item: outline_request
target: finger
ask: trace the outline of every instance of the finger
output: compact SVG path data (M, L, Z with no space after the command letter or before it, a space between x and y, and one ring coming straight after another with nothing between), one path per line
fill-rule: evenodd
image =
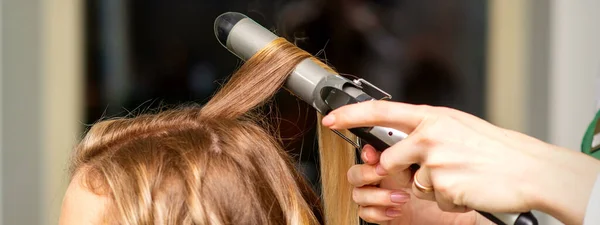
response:
M428 113L429 106L414 105L396 102L384 101L367 101L359 103L347 105L339 108L329 113L322 121L323 125L333 129L344 129L369 126L382 126L395 128L408 133L412 132L421 122L424 118L432 113Z
M369 186L366 187L354 188L352 193L353 201L361 206L378 206L395 207L399 207L403 205L410 200L410 194L404 191L400 190L392 190L380 188Z
M424 158L428 148L422 140L420 132L415 132L403 140L395 144L381 153L379 163L376 168L376 173L381 176L385 176L390 172L396 173L399 171L403 171L409 168L413 164L421 164Z
M428 168L423 166L415 173L412 187L413 193L416 197L421 199L434 201L436 200L435 191L434 193L435 188L434 188L430 179L430 173ZM428 189L432 189L431 191L423 190L423 188Z
M394 173L394 175L386 176L385 178L387 179L382 179L378 186L384 188L397 190L398 189L406 190L406 189L410 190L412 186L412 184L413 172L409 170L408 170L403 171L398 173Z
M376 167L375 165L360 164L354 165L347 171L347 176L349 183L355 187L361 187L365 185L373 184L377 183L383 179L383 176L378 175L375 171Z
M454 204L458 201L451 197L454 196L449 193L456 190L452 187L457 187L456 183L462 183L461 180L454 177L450 177L438 170L432 171L426 167L429 171L428 173L429 177L429 181L434 184L434 192L435 200L442 211L462 213L467 212L471 210L465 206ZM423 179L419 173L419 181Z
M455 120L463 125L471 128L481 133L486 133L491 135L503 137L507 135L507 134L512 132L509 130L502 129L494 125L489 122L471 114L454 109L445 107L430 107L429 111L437 115L444 115L449 117ZM521 135L517 135L516 137L521 137Z
M393 219L402 215L402 211L398 208L378 207L371 206L365 207L361 206L358 213L361 218L367 222L372 223L382 223Z
M373 146L367 144L363 147L361 155L362 160L367 164L372 165L376 164L379 162L380 152L376 150Z
M480 118L473 115L456 109L445 107L431 107L430 110L433 114L444 115L448 116L469 126L478 127L479 127L483 124L488 124L490 123Z

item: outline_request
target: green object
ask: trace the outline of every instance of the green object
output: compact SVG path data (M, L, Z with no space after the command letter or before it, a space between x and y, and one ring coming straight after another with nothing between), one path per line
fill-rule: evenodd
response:
M588 127L585 134L582 142L581 149L584 153L592 156L600 160L600 109L596 114L593 120Z

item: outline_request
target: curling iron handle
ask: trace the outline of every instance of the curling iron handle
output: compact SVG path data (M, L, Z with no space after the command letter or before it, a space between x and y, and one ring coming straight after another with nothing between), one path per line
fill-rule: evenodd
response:
M388 148L398 142L404 139L407 135L400 131L390 128L383 127L377 126L367 128L353 128L349 130L367 143L371 145L376 149L382 151Z
M538 225L538 222L534 215L530 212L528 212L517 214L497 213L493 213L495 214L480 211L476 211L491 221L498 225Z
M382 151L388 148L394 144L404 139L407 135L403 132L391 128L376 126L368 128L352 128L350 131L366 142L373 146L376 150ZM477 211L482 215L491 221L499 225L538 225L538 222L534 215L530 212L517 214L509 213L490 213Z

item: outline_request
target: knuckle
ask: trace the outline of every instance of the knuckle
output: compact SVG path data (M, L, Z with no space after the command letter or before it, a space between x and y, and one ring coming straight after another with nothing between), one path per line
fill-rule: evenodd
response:
M424 161L422 165L428 168L433 169L440 168L444 166L447 161L447 157L448 158L444 152L436 151L430 151L427 156L426 160Z
M375 177L373 169L368 165L361 164L359 165L355 165L350 168L347 174L349 183L355 187L361 187L370 183L376 181L376 177Z
M449 135L447 129L455 127L450 124L448 124L448 120L452 120L446 116L437 116L433 118L429 118L423 126L418 129L419 130L412 135L415 140L415 144L421 147L432 147L441 144L445 137Z
M448 202L459 206L463 205L464 201L464 192L461 191L461 186L459 182L454 182L448 181L452 179L446 179L449 180L442 185L442 189L440 192Z
M375 223L379 222L377 219L377 213L375 209L371 207L360 207L359 211L359 215L362 219L366 221L366 222Z
M435 109L434 110L436 115L442 116L446 116L450 118L452 118L455 116L459 116L459 117L464 115L464 112L462 112L456 109L444 106L438 106L440 107L435 107Z
M426 115L426 121L431 125L447 124L449 122L455 120L454 116L455 116L461 112L457 110L452 108L440 106L432 106L422 105L424 106L419 106L420 108L419 110Z
M416 106L415 110L422 115L429 115L427 116L435 115L437 114L435 108L435 107L428 105L423 104L419 105L416 105Z
M391 194L391 190L386 190L379 188L378 188L372 192L373 193L369 195L369 201L370 201L372 205L379 206L394 206L390 199Z
M446 115L437 115L429 118L428 117L426 129L424 130L428 131L428 134L433 135L437 135L441 128L445 128L448 129L445 126L450 118Z
M382 168L389 173L393 168L394 167L392 158L387 157L381 157L379 163L381 167Z
M448 186L444 186L439 188L437 186L436 189L440 189L442 190L437 190L440 194L445 204L444 205L452 206L456 207L457 206L463 206L464 201L463 200L459 193L453 188ZM453 209L448 209L451 210Z
M456 191L458 187L456 182L453 182L452 179L442 179L444 178L437 180L436 184L435 182L435 187L436 191L440 193L444 198L453 203L456 198Z
M417 108L415 109L422 113L425 113L430 112L435 108L429 105L423 104L419 104L414 106Z
M354 186L357 187L363 186L364 185L363 183L365 179L365 172L364 165L353 165L349 170L347 174L349 183Z
M430 129L422 129L420 132L416 133L413 135L414 145L425 149L434 145L436 141L435 140L432 135L429 134L431 133Z
M455 111L455 110L449 107L443 106L438 106L440 107L435 107L435 110L441 114L445 114L444 115L451 113L454 113Z
M358 188L353 188L352 193L352 197L355 202L360 205L362 202L360 198L360 192Z
M435 185L435 190L441 194L447 197L449 197L449 193L451 189L446 183L440 183Z
M447 197L452 185L449 181L453 179L448 179L444 177L446 176L434 177L432 174L431 179L432 183L434 186L436 191L446 197Z
M367 208L361 206L359 209L359 217L360 217L364 220L369 222L373 222L369 220L371 219L371 218L367 211L368 211Z
M439 115L437 118L436 124L435 124L438 131L444 131L444 128L448 129L448 127L457 127L455 126L459 125L458 120L450 114L445 114L443 115Z
M463 206L465 205L464 192L455 192L451 198L450 198L452 202L454 205Z
M350 184L353 185L355 184L353 173L354 169L355 171L355 166L352 166L347 172L347 179Z

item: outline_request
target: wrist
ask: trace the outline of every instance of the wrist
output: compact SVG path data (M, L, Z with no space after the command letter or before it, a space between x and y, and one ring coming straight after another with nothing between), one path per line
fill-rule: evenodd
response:
M548 214L552 216L566 224L582 224L589 197L598 174L600 171L600 161L579 152L553 146L550 151L544 153L544 156L539 158L534 166L534 174L530 174L533 182L529 185L529 193L525 196L532 196L531 208Z

